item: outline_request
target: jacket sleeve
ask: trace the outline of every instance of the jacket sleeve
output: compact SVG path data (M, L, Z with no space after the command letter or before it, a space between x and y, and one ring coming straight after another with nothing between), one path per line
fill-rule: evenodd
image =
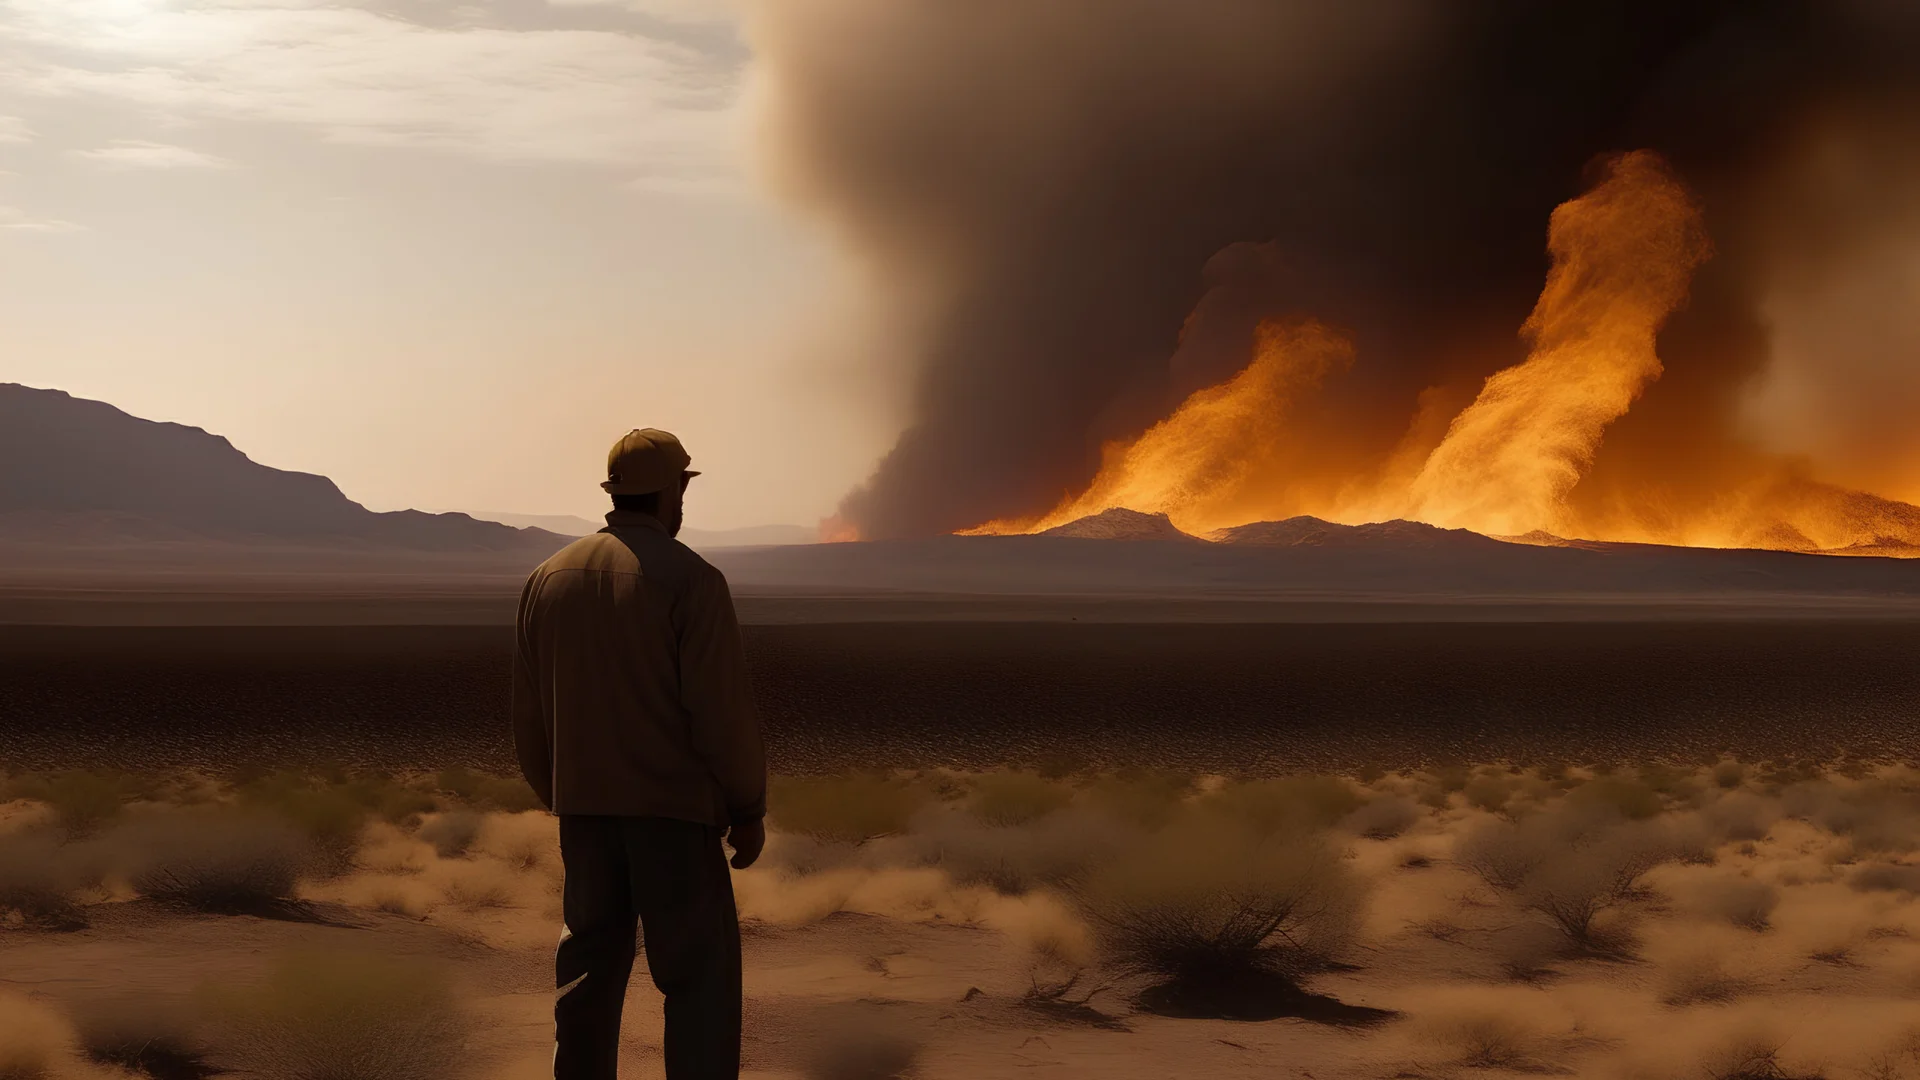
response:
M517 756L523 776L544 805L551 811L554 804L551 733L536 675L536 660L532 645L531 610L539 578L538 573L529 579L523 591L516 624L511 705L512 732Z
M722 789L731 825L758 821L766 813L766 763L759 719L747 683L736 613L725 578L718 570L706 565L690 582L681 623L680 666L682 703L689 713L693 746Z

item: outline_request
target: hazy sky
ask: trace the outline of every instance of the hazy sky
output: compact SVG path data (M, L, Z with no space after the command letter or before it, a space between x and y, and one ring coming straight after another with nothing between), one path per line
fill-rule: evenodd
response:
M866 473L897 432L897 415L845 336L850 290L824 242L761 195L752 158L751 60L725 0L0 0L0 378L106 400L137 415L207 427L266 465L323 473L369 507L598 514L604 448L629 426L676 429L704 471L688 520L705 527L818 520Z

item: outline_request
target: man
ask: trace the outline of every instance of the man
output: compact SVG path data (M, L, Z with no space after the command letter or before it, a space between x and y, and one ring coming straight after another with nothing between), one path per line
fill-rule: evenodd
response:
M645 428L621 437L609 453L605 489L614 500L606 528L561 550L533 572L519 607L512 712L515 743L523 774L547 807L558 815L564 872L563 933L557 956L555 1076L561 1080L615 1080L624 995L635 956L636 924L642 929L650 974L665 997L665 1070L669 1080L734 1080L739 1072L742 993L740 937L722 837L734 848L734 868L750 867L763 849L766 776L760 730L744 676L736 617L724 575L676 540L692 462L675 435Z

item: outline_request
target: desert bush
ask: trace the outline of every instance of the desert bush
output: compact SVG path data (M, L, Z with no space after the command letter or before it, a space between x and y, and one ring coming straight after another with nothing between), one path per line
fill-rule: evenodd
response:
M1358 932L1364 899L1362 887L1334 850L1309 838L1264 836L1251 827L1228 829L1211 820L1178 823L1144 841L1129 857L1099 868L1075 894L1092 928L1104 963L1119 972L1201 992L1264 975L1291 981L1322 968L1350 948Z
M1252 829L1257 835L1294 834L1328 829L1359 808L1365 800L1360 790L1344 778L1327 775L1302 775L1232 784L1201 800L1201 809Z
M81 883L71 849L59 843L59 838L42 830L0 836L0 927L11 915L25 929L60 931L83 929L87 924L84 910L73 898Z
M1090 810L1073 808L1018 827L985 825L970 814L932 811L918 819L916 841L929 854L920 861L939 864L957 884L986 886L1004 895L1021 895L1043 886L1066 886L1084 879L1095 866L1122 855L1138 836L1132 828Z
M460 809L435 814L423 820L417 834L419 839L431 845L441 858L456 858L466 855L478 837L484 822L484 816L472 810Z
M129 824L100 839L115 864L126 868L129 883L142 896L201 912L234 914L274 911L293 897L299 877L310 862L311 850L305 838L283 822L243 814L191 811L162 815Z
M1666 803L1660 792L1644 783L1617 776L1600 776L1570 791L1567 798L1572 807L1593 807L1610 809L1631 820L1643 820L1655 817L1665 809Z
M1782 1042L1763 1031L1740 1034L1702 1055L1699 1073L1707 1080L1795 1080L1795 1075L1784 1067L1781 1060ZM1816 1076L1804 1080L1817 1080Z
M341 786L323 786L315 777L284 769L244 784L237 792L239 806L258 814L268 814L292 826L307 838L314 872L339 873L349 869L362 831L373 815L371 809L356 798L353 792Z
M208 1062L208 1050L189 1011L170 1002L156 1001L146 997L127 996L85 1001L73 1013L81 1053L93 1062L160 1080L202 1080L220 1071Z
M1344 818L1339 825L1345 830L1369 839L1384 840L1397 837L1422 819L1425 812L1417 802L1400 796L1384 796L1370 800Z
M1502 772L1484 770L1474 774L1461 791L1469 806L1497 814L1504 810L1516 787L1514 778Z
M282 956L258 987L215 986L202 990L204 1012L212 1019L216 1064L269 1080L435 1080L462 1075L467 1068L463 1047L471 1029L470 1018L444 975L433 968L366 955L303 951Z
M434 781L439 790L475 808L513 813L544 809L543 805L530 786L521 777L500 777L461 767L440 770Z
M1517 891L1521 906L1546 916L1577 948L1604 953L1622 953L1631 945L1618 926L1601 927L1599 915L1631 898L1642 875L1669 857L1662 848L1622 836L1603 843L1562 851L1541 863Z
M0 988L0 1080L52 1080L65 1074L66 1068L76 1055L76 1041L71 1026L63 1016L51 1008L22 994Z
M1723 789L1732 789L1740 787L1746 779L1747 769L1743 763L1731 758L1723 758L1712 767L1711 774L1714 784Z
M1920 894L1920 865L1888 863L1874 863L1859 867L1848 880L1849 886L1857 891L1882 891Z
M1555 927L1528 918L1494 930L1489 936L1487 947L1502 977L1518 982L1535 982L1551 974L1553 964L1569 957L1569 946L1565 936Z
M1455 847L1454 861L1497 890L1510 891L1519 889L1547 857L1555 840L1540 819L1534 819L1524 824L1496 821L1486 823L1466 834Z
M1768 928L1771 915L1778 906L1780 895L1777 887L1769 883L1741 877L1720 877L1704 883L1696 890L1694 901L1699 910L1737 926L1758 932Z
M465 911L472 912L513 906L515 893L512 872L496 863L455 863L444 867L444 894L448 902Z
M148 785L128 773L88 770L68 770L49 774L24 774L8 778L5 799L27 799L46 803L52 807L59 823L73 836L87 836L119 815L127 803L147 790Z
M1707 804L1701 811L1701 818L1721 839L1729 841L1757 841L1765 838L1781 815L1780 805L1772 800L1743 792L1730 792Z
M1026 772L995 772L980 776L966 805L973 815L988 825L1007 827L1021 826L1063 809L1072 800L1073 790L1064 784Z
M1538 1027L1524 1016L1509 1008L1479 1007L1461 1007L1432 1016L1422 1025L1427 1041L1452 1053L1456 1064L1474 1068L1519 1069L1533 1065L1543 1040Z
M1086 774L1091 771L1091 766L1084 757L1063 751L1054 751L1042 755L1035 765L1035 771L1041 778L1051 781L1059 781Z
M1097 811L1126 823L1147 828L1159 828L1171 821L1192 791L1195 784L1190 776L1170 772L1139 770L1124 770L1118 773L1098 778L1088 785L1085 792L1085 803Z
M776 778L769 796L769 819L773 828L830 843L857 843L880 836L905 832L915 813L928 802L929 791L914 782L883 776L859 774L829 777Z
M1749 982L1729 971L1720 952L1709 948L1690 951L1672 958L1661 973L1661 1001L1666 1005L1680 1007L1702 1003L1732 1001L1748 988Z

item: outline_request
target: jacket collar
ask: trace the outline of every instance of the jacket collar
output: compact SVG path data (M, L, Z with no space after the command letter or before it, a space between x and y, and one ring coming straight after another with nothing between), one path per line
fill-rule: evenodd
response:
M614 510L607 513L605 519L609 530L632 528L643 528L666 534L668 529L661 521L652 515L633 511Z

